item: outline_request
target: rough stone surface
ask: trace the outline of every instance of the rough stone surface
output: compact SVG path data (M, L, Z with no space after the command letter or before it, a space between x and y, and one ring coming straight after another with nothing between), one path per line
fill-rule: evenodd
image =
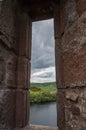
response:
M76 9L76 1L74 0L68 1L70 0L61 0L60 11L60 23L61 27L60 25L60 31L62 35L63 35L66 30L76 21L79 16Z
M56 75L57 87L59 88L63 88L63 82L64 84L63 79L63 67L62 54L61 40L62 39L55 39L55 51L56 55L55 53L56 63L56 67L57 65L56 71Z
M32 33L31 35L32 29L32 22L29 16L25 13L21 13L20 15L19 13L19 54L20 56L24 56L28 58L30 61L31 57L31 37Z
M6 86L10 88L11 87L12 88L16 88L17 86L17 56L16 55L12 55L12 53L9 57L8 61L7 59L6 70L6 81L5 79Z
M60 24L60 20L57 19L60 19L60 12L58 11L60 11L58 6L56 6L56 8L54 16L54 28L55 34L54 32L55 42L55 56L56 62L55 60L56 66L56 77L57 87L60 88L58 87L62 88L63 86L63 68L62 70L63 66L63 65L62 61L63 63L62 58L62 50L61 39Z
M60 126L59 128L62 130L63 130L62 126L63 127L64 126L64 130L66 125L66 130L85 130L86 128L86 88L81 89L77 88L79 89L74 88L76 89L70 89L58 90L57 97L57 99L58 103L57 101L58 117L59 121L58 122ZM67 124L63 124L64 121ZM65 119L64 117L65 114Z
M78 0L76 6L77 11L80 16L86 9L86 0Z
M19 128L26 126L27 125L29 121L29 116L28 118L29 114L29 95L27 90L17 90L16 93L16 127L21 127Z
M8 128L6 129L14 128L15 124L15 90L6 89L4 90L0 90L0 129L3 129Z
M86 95L86 89L78 89L70 90L72 89L68 90L70 89L66 90L64 91L66 91L65 96L66 97L65 102L65 112L66 122L67 130L77 130L78 127L79 130L83 130L83 128L86 128L86 110L85 112L86 108L86 101L85 96L86 98L85 93ZM74 100L73 96L76 95L78 96L74 96L77 97L78 97L75 103L75 100L76 98ZM71 97L71 93L73 94L72 96L72 100Z
M12 52L8 51L8 49L4 48L3 44L2 46L3 42L1 40L0 42L0 85L1 83L0 89L3 88L3 89L7 87L10 87L8 88L12 87L16 87L17 82L17 78L16 80L17 76L17 56Z
M67 19L68 15L66 11L66 9L64 4L65 3L61 1L60 14L61 19L60 17L61 20L60 21L61 26L60 31L61 29L60 33L63 34L65 30L65 28L67 24ZM57 19L58 21L58 18Z
M1 4L0 15L0 39L2 39L3 43L8 47L14 49L16 52L18 48L16 40L17 40L17 34L16 36L17 32L16 27L17 26L16 21L16 12L15 14L16 9L14 9L15 5L14 7L15 3L13 1L13 4L11 0L3 0Z
M15 117L16 99L16 90L13 89L14 88L16 87L17 82L16 77L17 79L17 52L18 46L17 48L16 25L16 14L13 12L17 11L14 9L15 3L13 6L11 0L1 0L0 3L0 129L4 129L13 130L15 126ZM13 88L11 89L7 89L9 88Z
M0 63L0 83L2 83L4 74L3 66L4 62L1 58Z
M85 86L86 84L86 73L85 75L86 69L86 63L83 61L86 61L86 12L84 12L80 18L66 31L62 38L63 55L63 63L64 77L63 75L64 79L64 85L65 87L68 86L72 87L77 86Z
M57 111L58 109L57 114L57 125L59 128L61 130L65 129L65 91L61 90L58 90L57 95L57 102L58 100L57 105Z
M30 81L30 77L28 77L29 75L29 70L30 64L27 58L19 57L18 62L18 79L17 83L18 87L17 85L18 88L23 88L27 89L29 87L31 87L27 85L29 85L28 82Z
M67 0L65 3L65 7L67 16L67 23L65 27L65 31L66 30L77 20L78 16L78 14L76 8L76 4L75 0L70 0L72 1ZM62 19L63 19L63 18L62 17Z
M79 97L79 92L78 92L74 90L70 90L72 91L67 91L66 94L66 99L70 100L74 102L78 102L77 101Z
M55 19L55 41L56 61L56 78L58 90L57 96L58 120L58 125L61 130L65 129L68 130L85 130L86 128L86 98L85 100L86 83L85 79L86 79L86 54L86 13L85 8L86 6L85 1L75 0L68 1L62 0L60 4L60 21L58 21L59 15L57 14L59 11L56 12ZM81 5L80 4L81 1ZM65 127L66 125L66 129Z

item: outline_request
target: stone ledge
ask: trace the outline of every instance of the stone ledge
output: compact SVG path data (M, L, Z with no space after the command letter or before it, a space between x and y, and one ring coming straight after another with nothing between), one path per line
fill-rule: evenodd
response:
M37 125L31 125L29 126L29 125L23 128L17 128L14 130L59 130L58 127L45 126Z

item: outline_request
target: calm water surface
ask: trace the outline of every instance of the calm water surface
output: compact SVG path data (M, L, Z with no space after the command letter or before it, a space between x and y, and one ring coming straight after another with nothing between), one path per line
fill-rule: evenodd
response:
M56 107L56 103L49 103L45 104L39 104L31 105L30 108L30 122L31 124L44 125L53 126L57 126L57 120Z

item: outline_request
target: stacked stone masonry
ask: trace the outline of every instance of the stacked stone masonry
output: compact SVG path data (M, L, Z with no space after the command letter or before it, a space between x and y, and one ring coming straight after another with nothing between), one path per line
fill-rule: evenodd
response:
M16 126L23 127L28 124L29 116L29 100L28 102L29 96L28 89L30 85L30 63L31 47L30 43L31 39L31 23L30 19L27 14L20 11L18 7L18 3L16 1L8 0L4 0L0 1L0 129L6 129L13 130Z
M59 25L60 27L60 31L57 30L59 30L57 26L56 35L56 53L57 53L56 58L57 56L56 63L56 67L61 69L59 70L61 71L57 70L57 80L58 92L57 96L58 118L58 125L61 130L65 129L64 128L64 126L66 130L85 130L86 128L86 111L85 113L86 107L86 101L85 97L86 91L86 48L86 1L84 0L70 0L72 1L66 0L65 2L61 1L60 8L60 21ZM59 52L61 56L60 60L58 54L58 52ZM58 38L59 34L61 36L60 40ZM60 33L60 34L58 33L59 31ZM60 42L58 43L59 40ZM59 61L57 60L58 59L59 59ZM59 66L58 65L59 62Z
M13 89L17 87L17 53L16 34L15 26L14 21L15 23L14 17L15 17L12 9L11 8L11 3L9 0L7 1L0 1L0 129L10 128L14 128L15 126L15 113L16 105L15 107L16 99L16 91L17 90Z
M57 123L60 130L86 130L86 0L58 0L58 2L54 3L51 0L54 6L53 10L54 14L53 13L54 22L55 50L56 72L56 79L58 91L57 96L57 111L58 119ZM29 110L30 108L29 103L30 99L28 91L30 87L30 76L31 44L31 40L32 20L28 13L27 9L21 6L18 0L13 1L11 0L0 0L0 129L6 128L7 129L12 130L16 127L23 127L27 125L29 121ZM36 13L37 19L39 18ZM49 18L48 14L45 15ZM35 1L33 0L33 6ZM45 13L43 17L44 18ZM43 10L43 5L42 8ZM41 18L42 19L42 15Z

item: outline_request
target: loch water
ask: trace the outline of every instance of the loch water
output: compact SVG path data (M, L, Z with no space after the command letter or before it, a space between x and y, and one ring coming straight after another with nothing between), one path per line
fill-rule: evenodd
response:
M30 124L40 125L51 126L57 126L57 116L56 107L56 103L48 103L44 104L35 104L30 106Z

